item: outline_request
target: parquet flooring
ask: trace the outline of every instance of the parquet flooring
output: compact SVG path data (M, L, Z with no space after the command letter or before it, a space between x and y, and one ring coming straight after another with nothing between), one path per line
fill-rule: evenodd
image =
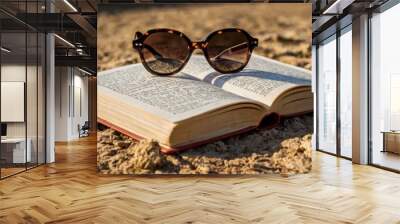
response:
M1 168L1 173L2 177L6 177L17 173L20 172L24 171L25 169L25 167L21 168L23 167L19 168L21 167L15 168L13 167L9 168L11 167L3 168L5 167Z
M91 137L80 141L57 145L56 163L40 167L7 179L0 181L0 223L375 223L400 223L400 175L368 166L351 165L351 162L318 152L314 154L313 169L312 173L287 178L276 175L212 177L178 177L170 176L166 177L100 176L96 173L96 148L95 138Z

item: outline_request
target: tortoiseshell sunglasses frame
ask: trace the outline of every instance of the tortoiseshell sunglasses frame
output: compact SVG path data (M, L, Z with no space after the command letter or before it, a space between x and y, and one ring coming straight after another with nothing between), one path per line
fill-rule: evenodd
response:
M241 29L235 28L228 28L215 31L208 34L204 41L197 41L193 42L183 33L179 31L171 29L165 28L161 28L159 29L152 29L147 31L146 33L136 32L134 38L132 42L133 48L137 50L140 56L141 61L147 71L155 75L162 76L167 76L175 74L182 70L188 62L194 50L198 49L202 50L210 66L217 71L224 74L240 72L248 63L250 59L252 52L258 45L258 40L245 31ZM148 66L146 62L142 51L145 39L154 33L158 33L160 32L166 32L178 35L183 38L188 42L189 46L189 55L182 65L176 71L168 73L159 73L153 70ZM208 44L210 39L215 35L224 33L226 32L240 32L244 34L247 39L248 43L248 49L246 61L241 67L231 71L224 71L219 69L213 65L209 57L207 50Z

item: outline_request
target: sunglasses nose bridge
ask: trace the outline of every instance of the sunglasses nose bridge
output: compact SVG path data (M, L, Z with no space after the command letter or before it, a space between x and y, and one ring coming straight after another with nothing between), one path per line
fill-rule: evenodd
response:
M198 49L205 49L205 48L207 45L208 44L203 41L199 41L201 42L192 42L192 45L191 46L193 50Z

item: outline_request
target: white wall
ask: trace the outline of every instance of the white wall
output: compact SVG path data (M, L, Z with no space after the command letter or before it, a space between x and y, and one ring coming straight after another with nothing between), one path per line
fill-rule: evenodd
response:
M25 64L21 65L22 64L3 64L1 67L1 81L18 81L25 82L25 75L26 73L25 68L26 70ZM7 122L7 137L25 137L25 126L26 128L25 122ZM7 108L1 108L1 110L5 110Z
M1 81L4 82L26 82L25 77L26 73L25 68L26 70L25 64L21 65L17 64L3 64L1 67ZM8 128L8 135L12 135L14 137L24 137L25 135L25 127L24 122L7 122ZM7 110L7 108L1 108L1 110ZM18 129L22 129L22 131L18 131ZM3 99L6 96L2 96ZM24 110L24 108L21 109Z
M45 133L44 126L45 126L44 113L44 98L45 100L44 91L44 76L40 67L29 65L25 66L25 63L22 64L14 62L16 63L2 63L1 70L2 82L24 82L26 88L21 90L20 94L24 94L26 89L26 101L22 102L22 107L18 108L14 108L14 110L20 110L18 113L21 113L24 118L21 122L5 122L7 125L7 137L12 138L23 138L27 137L29 140L32 158L31 162L36 162L37 158L39 163L44 163L45 155L44 157L45 143L44 137ZM13 109L11 108L3 107L1 108L2 112ZM2 95L2 98L8 98L7 95ZM7 111L13 113L17 113L16 111ZM26 121L24 116L26 112ZM3 89L2 92L4 94Z
M73 111L72 127L72 136L77 137L79 137L78 128L77 129L78 124L83 125L88 119L88 77L85 77L80 74L83 74L79 72L79 75L75 75L77 70L75 70L74 81L73 86L74 84L74 90L73 94L75 94L73 97L75 105L72 111Z
M56 67L56 76L55 107L55 141L67 141L79 138L78 125L83 125L88 119L88 78L81 72L75 68L69 67Z
M25 78L26 74L26 68L25 64L21 65L22 64L3 64L1 67L1 81L6 81L4 82L11 81L26 82ZM25 122L7 122L7 136L10 137L25 137ZM33 69L32 67L28 66L28 72ZM1 108L1 110L5 110L7 108ZM32 95L30 94L28 93L28 95Z
M69 72L69 67L56 67L55 70L55 114L54 112L55 118L55 141L67 141L68 139L69 126L68 122L69 112L69 102L68 90L70 82L70 77L68 76Z

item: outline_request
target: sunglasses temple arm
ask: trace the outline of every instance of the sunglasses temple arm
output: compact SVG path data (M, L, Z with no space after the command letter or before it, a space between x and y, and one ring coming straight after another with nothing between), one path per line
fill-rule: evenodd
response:
M162 55L157 51L155 49L148 45L143 43L141 39L143 36L144 35L140 32L136 32L135 35L133 42L133 47L137 49L144 47L150 51L157 59L162 58Z
M251 42L252 40L251 44L253 50L255 48L258 47L258 39L256 38L252 38Z
M141 32L136 32L134 36L134 38L132 42L132 44L133 48L138 49L142 46L142 41L141 39L143 35Z
M156 50L150 46L146 44L143 44L143 47L147 49L148 51L152 53L154 57L158 59L163 58L161 54Z
M140 32L136 32L135 35L134 39L137 40L141 39L143 36L144 35Z
M211 60L221 59L219 58L225 54L225 53L230 52L233 50L240 50L244 48L248 47L248 43L247 41L242 43L241 43L237 45L230 47L224 50L214 57L211 58Z

